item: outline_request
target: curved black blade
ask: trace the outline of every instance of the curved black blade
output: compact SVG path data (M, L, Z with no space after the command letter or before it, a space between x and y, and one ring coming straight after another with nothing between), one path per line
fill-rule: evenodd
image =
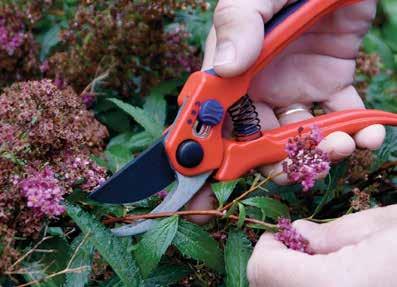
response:
M165 150L162 137L158 142L141 154L134 160L130 162L90 195L91 198L100 202L118 204L129 203L141 200L150 196L160 191L174 181L176 176L174 171L170 166Z

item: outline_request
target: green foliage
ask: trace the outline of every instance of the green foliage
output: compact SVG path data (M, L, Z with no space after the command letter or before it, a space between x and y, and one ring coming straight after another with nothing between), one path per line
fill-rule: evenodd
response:
M92 243L95 248L114 270L126 287L132 287L139 286L142 280L140 272L135 259L131 254L126 251L126 244L122 239L118 238L111 234L110 230L105 227L93 217L78 206L70 203L66 203L67 211L69 215L79 227L85 235L89 237L88 240Z
M153 271L151 276L144 280L143 285L145 287L153 287L168 286L176 283L188 275L191 271L187 267L183 266L168 265L166 266L160 266Z
M238 180L233 180L235 181L223 182L215 183L211 185L211 188L219 202L220 206L223 206L227 201L231 195L236 186L238 182Z
M70 268L82 268L82 272L77 272L67 273L65 282L64 287L84 287L89 281L89 276L91 272L92 257L93 255L94 247L91 241L86 237L81 234L80 236L76 237L73 241L71 245L71 249L76 253L71 260L70 264Z
M146 277L153 271L160 261L161 257L162 257L173 240L176 234L178 227L178 216L173 216L159 221L155 227L145 234L137 246L134 253L142 272L143 276Z
M224 271L223 254L219 248L218 243L205 231L198 226L194 224L185 221L181 221L179 225L178 230L174 239L173 243L180 252L185 256L205 263L209 267L221 273L225 272Z
M288 207L284 204L276 200L270 198L262 197L253 197L245 200L242 202L246 205L253 206L258 208L262 210L262 211L265 216L270 218L276 220L280 217L289 217L289 211Z
M163 129L163 125L152 118L150 113L147 111L138 107L135 107L124 102L118 99L108 99L123 111L130 115L133 119L145 129L149 134L155 138L157 138L161 136Z
M246 273L247 264L252 252L252 248L251 243L247 238L243 231L233 230L229 232L228 237L225 248L226 282L226 287L247 287L249 286Z

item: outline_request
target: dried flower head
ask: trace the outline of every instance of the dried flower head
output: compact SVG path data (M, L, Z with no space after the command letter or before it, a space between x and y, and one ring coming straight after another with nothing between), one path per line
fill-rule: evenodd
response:
M354 189L353 190L354 196L351 201L351 207L356 211L360 211L365 210L370 208L370 194L364 190L364 191L359 190L361 189L356 188Z
M111 71L105 83L126 97L137 92L144 92L161 81L166 79L178 77L184 72L190 72L199 69L199 51L188 43L188 34L182 25L176 25L171 29L167 29L165 19L172 20L175 16L175 11L192 7L205 7L203 0L197 1L186 0L180 1L128 1L122 0L110 1L100 0L87 2L79 5L75 17L71 22L68 30L64 30L61 34L62 41L65 45L64 50L55 54L49 59L49 70L46 74L53 78L61 78L73 86L76 91L80 93L100 74L107 70ZM85 101L91 102L86 96Z
M349 178L348 178L350 182L355 182L361 180L366 180L368 179L368 175L370 172L371 167L374 161L374 156L373 151L369 150L363 150L357 149L349 159L349 167L348 172Z
M12 5L0 5L0 90L7 85L15 81L19 81L34 78L39 74L38 55L38 46L34 39L33 35L30 30L29 19L22 12Z
M309 250L309 243L302 235L297 232L295 228L293 228L290 220L285 218L279 218L277 226L279 230L275 235L276 239L281 242L290 249L298 251L309 254L311 254Z
M62 203L63 196L72 191L75 186L83 190L90 191L102 182L106 176L106 170L98 166L89 156L98 153L102 150L108 134L106 128L97 121L91 112L87 110L81 99L69 86L61 90L50 80L15 83L0 95L0 237L12 236L34 237L38 235L44 223L61 215L64 210ZM7 252L1 254L0 262L8 262L3 256L12 256L13 245L10 245ZM14 244L12 239L8 238L10 242Z
M330 162L327 154L322 151L317 147L323 138L320 129L315 126L311 129L311 133L307 135L303 135L303 130L301 127L298 131L299 135L292 139L289 139L285 149L288 155L288 160L283 163L283 169L287 174L290 181L296 183L301 183L304 191L308 191L314 186L316 178L319 174L326 172L330 169Z

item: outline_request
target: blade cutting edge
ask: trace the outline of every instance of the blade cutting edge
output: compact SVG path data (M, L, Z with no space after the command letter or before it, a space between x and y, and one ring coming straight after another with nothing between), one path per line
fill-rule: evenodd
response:
M171 168L164 146L164 137L163 137L135 159L129 163L116 173L112 177L96 190L90 194L90 198L103 203L122 204L138 201L148 197L160 191L173 182L176 178L175 171Z

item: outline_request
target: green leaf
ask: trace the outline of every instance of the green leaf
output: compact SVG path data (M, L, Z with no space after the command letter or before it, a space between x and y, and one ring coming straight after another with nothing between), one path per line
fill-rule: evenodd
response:
M211 187L214 193L217 198L220 205L221 206L223 206L229 198L236 186L239 181L240 180L234 180L232 181L215 183L211 185Z
M188 276L191 271L190 269L184 266L179 266L168 265L164 266L160 266L152 272L151 276L144 280L143 287L159 287L168 286L172 284L175 284L185 277Z
M66 274L66 281L64 287L84 287L86 283L88 283L91 270L92 259L94 247L91 241L90 241L82 235L80 235L74 239L71 245L72 250L76 253L70 265L70 268L82 268L82 272L75 272Z
M225 254L226 276L226 287L248 287L249 285L247 278L246 272L248 261L252 253L252 248L251 243L243 232L238 230L233 230L229 232L229 233L225 248Z
M34 253L30 259L33 262L28 262L24 263L24 269L30 272L25 274L26 281L40 280L44 279L49 275L60 271L65 269L71 257L72 251L69 244L64 236L55 236L45 241L38 247L43 250L52 250L52 252ZM63 286L65 279L65 274L61 274L61 275L53 277L42 282L39 286L46 287L52 287Z
M119 277L126 287L131 287L140 286L142 281L137 264L134 258L130 253L126 252L126 247L122 239L116 237L97 220L78 206L70 203L66 203L66 208L69 215L84 233L85 234L89 234L89 240L94 246Z
M157 223L155 227L146 233L138 244L135 250L135 256L142 271L143 276L146 277L154 270L160 261L161 258L169 247L175 236L178 228L178 216L173 216L162 220Z
M135 107L122 101L118 99L113 98L111 99L107 99L113 103L122 110L128 114L149 133L155 138L159 138L162 134L163 128L162 124L153 119L150 114L149 114L141 108Z
M387 127L387 131L385 141L381 148L377 151L375 153L376 159L371 169L375 171L379 169L383 164L389 161L391 162L397 160L397 145L396 147L397 139L397 128L395 127Z
M243 204L256 207L261 209L267 217L277 220L280 217L290 217L289 211L288 207L284 204L276 200L270 198L264 197L252 197L242 201Z
M245 221L246 215L246 211L244 205L240 203L238 203L239 211L239 218L237 224L237 228L241 229L243 226Z
M59 34L63 26L66 24L61 22L52 26L48 31L46 31L44 35L42 35L39 39L40 45L41 43L40 60L42 61L47 57L53 47L55 47L60 41Z
M143 107L145 112L152 117L157 122L163 125L165 124L166 116L166 102L163 94L155 93L151 93L146 99L145 103Z
M105 154L107 162L107 167L114 173L120 169L126 164L133 159L133 156L130 151L126 146L122 145L112 145L105 150Z
M130 148L132 152L140 151L145 149L150 145L153 143L154 139L152 135L151 135L147 132L142 132L132 136L128 141L127 144L129 148Z
M221 273L225 272L224 271L224 267L223 256L222 252L219 247L217 242L205 231L198 226L194 224L184 221L180 221L177 233L173 241L173 245L185 256L205 263L209 267Z

